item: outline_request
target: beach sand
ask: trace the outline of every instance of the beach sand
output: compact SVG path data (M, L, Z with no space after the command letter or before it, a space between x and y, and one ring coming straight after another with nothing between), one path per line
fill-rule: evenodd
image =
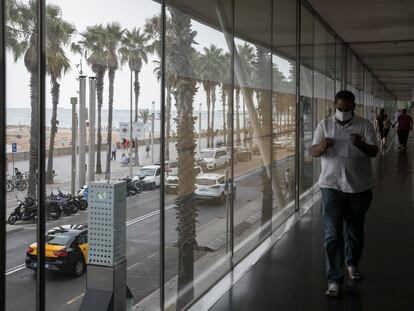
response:
M22 152L29 151L30 143L30 126L7 126L7 152L11 152L11 143L17 143L17 151ZM55 148L58 148L71 146L72 130L67 128L59 128L55 140ZM112 136L112 142L120 142L120 133L113 131ZM49 149L50 135L50 128L46 128L46 148ZM103 130L102 137L103 143L106 143L107 139L107 132ZM89 129L87 129L87 140L89 136Z

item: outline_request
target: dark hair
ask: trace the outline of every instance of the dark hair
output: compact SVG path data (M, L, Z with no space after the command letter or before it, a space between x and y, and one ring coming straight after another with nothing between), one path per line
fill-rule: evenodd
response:
M405 109L402 109L402 113L405 114L407 113L407 109L403 108Z
M355 95L351 92L346 90L342 90L337 93L336 92L335 98L335 102L337 102L339 100L343 100L347 102L353 103L354 105L355 101Z

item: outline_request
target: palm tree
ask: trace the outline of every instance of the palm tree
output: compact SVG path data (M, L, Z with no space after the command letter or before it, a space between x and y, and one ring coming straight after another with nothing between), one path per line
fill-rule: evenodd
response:
M165 117L166 121L165 130L165 159L169 161L169 156L170 152L169 147L170 143L171 123L171 106L172 96L171 96L175 78L171 71L170 50L169 44L172 42L171 23L170 17L166 17L165 50L165 76L164 80L166 93L165 104ZM161 79L161 63L159 59L161 59L161 22L160 15L156 15L146 20L144 27L144 32L149 38L150 43L149 47L150 51L156 55L158 59L154 63L156 63L156 67L154 71L158 79Z
M104 76L107 69L106 54L104 53L105 35L105 30L102 24L99 25L89 26L84 33L81 34L83 38L79 43L85 51L85 56L89 65L90 65L92 70L95 74L97 79L96 82L98 110L97 121L98 121L97 128L97 148L96 171L97 175L102 173L101 156L102 134L102 112L103 102L104 80Z
M223 111L223 140L225 145L230 145L231 141L232 141L231 136L232 134L231 130L232 126L231 124L232 120L231 115L232 109L233 111L231 93L233 88L231 78L231 57L229 53L224 53L221 58L221 70L220 75L222 83L221 84L221 96ZM226 118L226 104L227 106L227 121Z
M118 68L118 49L123 37L125 30L122 29L120 24L116 22L106 24L105 33L104 48L106 56L109 83L108 88L108 122L107 141L108 147L107 154L106 169L105 178L110 180L111 166L111 157L112 135L113 106L114 89L114 85L115 73Z
M16 2L10 2L8 9L9 16L7 33L8 37L8 46L14 57L15 63L18 59L23 58L25 66L30 75L30 94L31 114L29 163L28 196L35 196L37 187L36 179L38 164L38 141L37 137L38 123L37 113L38 103L38 97L37 88L38 84L37 39L37 2L32 0L28 3ZM47 6L46 14L50 13Z
M207 132L207 148L213 147L214 143L214 112L216 97L215 90L218 83L221 71L222 49L218 47L211 43L210 47L203 47L203 53L199 53L198 56L196 69L198 78L202 81L203 87L206 93L207 105L207 111L208 115L207 119L208 123ZM211 118L210 117L210 111L212 111Z
M149 51L149 48L147 44L149 37L138 28L133 28L131 31L127 30L122 41L122 46L119 51L121 55L121 65L128 63L129 69L134 75L134 83L135 105L135 122L139 121L138 120L138 102L140 91L139 74L142 68L143 62L147 63L148 59L147 55ZM139 161L138 156L138 141L136 138L135 143L135 165L138 165Z
M53 183L53 157L55 141L55 137L58 129L57 108L59 101L60 84L57 82L61 77L70 67L69 59L67 57L64 49L70 45L73 36L76 30L74 26L61 18L61 11L58 6L50 4L48 7L47 32L47 71L51 79L52 110L51 125L51 129L46 176L46 180L49 184ZM72 50L79 51L76 45L72 45Z
M239 54L240 59L242 68L245 74L246 82L249 86L252 80L252 76L254 69L254 64L256 57L254 48L250 45L245 42L243 45L238 45L237 49ZM241 142L240 127L240 117L239 119L240 111L240 85L235 85L235 90L236 112L236 142L238 146ZM247 134L246 123L243 127L244 135L244 142L246 142Z
M196 32L191 29L191 21L190 17L173 8L169 8L171 16L171 31L173 35L170 48L171 64L171 70L175 74L176 78L174 85L174 94L177 111L176 125L177 123L177 141L176 146L178 158L178 187L177 191L178 195L176 206L177 216L177 225L178 237L177 241L178 251L178 260L177 303L176 308L179 310L183 309L194 297L194 249L196 246L196 218L198 214L194 198L195 183L196 179L195 171L188 165L195 162L195 147L194 126L195 120L193 116L193 102L196 89L196 81L191 77L194 77L193 58L192 45Z

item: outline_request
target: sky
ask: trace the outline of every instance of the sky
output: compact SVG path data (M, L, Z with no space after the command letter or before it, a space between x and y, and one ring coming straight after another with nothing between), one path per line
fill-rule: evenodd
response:
M142 27L146 19L160 13L160 4L150 0L125 0L121 1L107 0L51 0L46 3L52 3L61 7L63 19L74 24L78 32L75 38L77 40L81 38L80 33L86 30L86 27L91 25L119 21L124 28ZM7 56L7 108L30 108L29 75L22 60L14 62L10 52ZM82 62L83 74L91 77L93 74L82 55L75 55L68 53L72 69L64 75L60 81L61 87L59 107L70 109L70 97L77 97L79 68L75 66ZM155 101L156 111L160 106L160 85L153 72L155 56L150 56L148 63L143 65L140 75L141 92L138 107L151 109L151 102ZM115 82L114 109L129 109L130 101L130 73L127 65L116 72ZM213 43L227 52L228 50L225 40L224 35L220 32L200 23L193 21L192 25L197 34L195 39L198 44L194 47L198 50ZM194 100L197 108L202 102L202 110L206 109L204 90L200 86ZM287 78L289 75L289 63L278 57L275 61L281 71ZM104 85L104 110L107 105L108 87L108 80L106 75ZM51 108L51 97L47 96L47 108ZM47 81L47 91L50 95L50 80L48 76ZM216 97L219 98L219 92Z

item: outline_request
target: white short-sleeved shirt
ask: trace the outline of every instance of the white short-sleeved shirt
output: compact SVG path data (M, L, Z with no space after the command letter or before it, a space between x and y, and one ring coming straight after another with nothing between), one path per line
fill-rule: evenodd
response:
M347 193L358 193L374 188L374 181L370 158L352 144L351 138L351 134L355 133L361 135L363 139L367 144L374 145L378 144L375 130L371 122L363 118L354 115L351 121L344 126L340 125L336 120L334 116L321 121L317 127L314 136L313 145L317 145L325 138L331 138L335 140L335 144L326 151L321 157L322 170L319 180L319 186L322 188L328 188L338 190Z

